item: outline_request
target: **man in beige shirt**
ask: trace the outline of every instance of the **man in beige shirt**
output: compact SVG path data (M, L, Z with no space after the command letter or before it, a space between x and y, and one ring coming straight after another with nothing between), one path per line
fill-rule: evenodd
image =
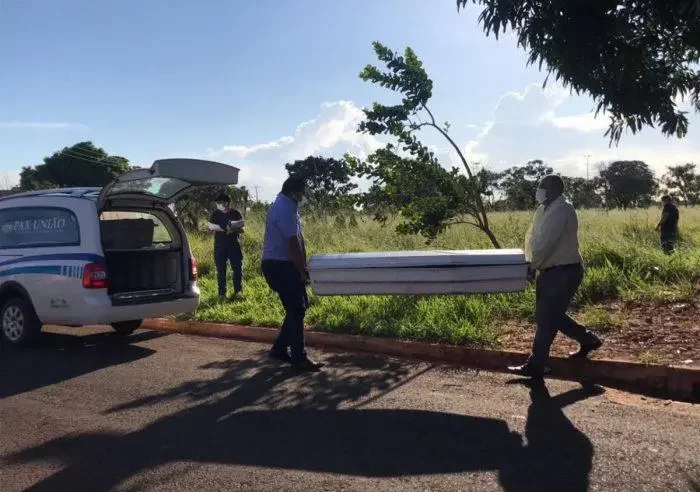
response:
M536 196L539 205L526 240L526 256L530 264L531 275L537 273L536 288L536 332L531 355L525 365L509 367L510 371L520 375L535 377L540 377L551 372L548 363L550 347L558 331L580 343L579 350L570 354L573 358L585 358L589 353L602 345L602 341L592 332L581 326L566 314L569 305L582 281L584 273L583 262L579 249L578 234L578 221L575 209L564 197L564 184L561 176L549 175L544 178L539 185Z

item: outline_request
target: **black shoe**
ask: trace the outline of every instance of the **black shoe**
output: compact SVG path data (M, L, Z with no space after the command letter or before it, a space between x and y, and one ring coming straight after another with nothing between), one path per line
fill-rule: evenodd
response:
M318 372L323 365L322 363L318 363L306 358L296 361L292 362L292 366L294 371L302 373L303 372Z
M601 347L603 343L602 340L596 338L596 340L590 343L585 344L581 344L578 350L573 352L569 352L569 357L572 358L582 359L588 357L589 353Z
M269 357L282 362L291 364L293 363L291 358L289 354L285 351L286 352L279 352L273 351L271 350L268 354Z
M541 369L534 367L528 363L518 366L509 366L507 370L511 373L526 377L537 378L542 378L543 376L551 374L551 366L545 366Z

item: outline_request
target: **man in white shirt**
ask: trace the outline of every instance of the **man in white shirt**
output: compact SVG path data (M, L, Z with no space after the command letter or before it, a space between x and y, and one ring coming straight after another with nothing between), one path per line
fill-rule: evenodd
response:
M539 204L526 240L526 256L530 264L531 275L537 273L536 288L536 332L531 355L525 365L509 367L510 371L523 376L540 377L551 372L548 362L550 347L558 331L580 343L580 349L569 356L576 358L585 358L589 353L602 345L602 341L592 332L584 328L566 314L569 305L582 281L584 273L583 262L579 249L578 234L578 221L575 209L564 197L564 184L561 176L549 175L542 180L537 190L536 199Z

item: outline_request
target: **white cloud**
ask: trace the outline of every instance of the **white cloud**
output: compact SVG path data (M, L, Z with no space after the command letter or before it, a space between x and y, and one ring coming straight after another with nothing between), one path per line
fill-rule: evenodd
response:
M609 122L604 118L600 116L596 118L594 113L590 112L576 115L559 117L552 117L550 121L558 128L563 129L571 129L586 132L605 130L609 126Z
M62 130L83 129L88 128L84 125L64 122L35 122L13 121L0 121L0 129L18 129L41 130Z
M606 162L616 159L636 159L645 161L658 173L663 173L668 165L691 161L700 163L700 117L690 111L690 132L684 139L668 138L662 135L658 129L646 128L636 135L626 133L618 146L609 147L609 139L603 135L610 122L605 114L581 113L581 103L584 99L573 97L567 92L557 88L545 90L536 85L530 85L522 93L512 92L504 94L495 106L492 119L484 123L479 135L466 143L464 147L470 160L479 160L493 170L498 170L534 159L543 159L558 172L582 176L586 173L586 155L590 155L590 168L592 174L600 162Z
M20 181L20 171L0 171L0 190L7 190L12 188L18 185Z
M382 145L374 136L357 133L357 127L365 114L352 101L341 101L322 103L320 114L311 120L300 123L291 136L284 136L265 143L246 145L239 144L225 145L217 149L207 149L208 157L231 163L241 169L239 176L240 184L250 187L259 185L261 198L269 200L275 196L286 174L283 164L312 155L338 158L347 153L364 157Z

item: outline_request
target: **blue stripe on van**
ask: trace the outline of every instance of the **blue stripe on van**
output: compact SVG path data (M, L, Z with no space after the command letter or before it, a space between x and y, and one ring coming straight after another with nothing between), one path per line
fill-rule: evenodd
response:
M7 269L7 270L0 271L0 277L22 274L37 274L58 275L62 275L62 271L63 267L56 265L42 265L40 266L25 266Z
M67 253L61 254L52 254L28 256L22 257L0 262L0 267L13 264L33 261L56 260L69 260L84 261L104 264L106 260L102 256L93 254L83 253L75 253L73 254Z

